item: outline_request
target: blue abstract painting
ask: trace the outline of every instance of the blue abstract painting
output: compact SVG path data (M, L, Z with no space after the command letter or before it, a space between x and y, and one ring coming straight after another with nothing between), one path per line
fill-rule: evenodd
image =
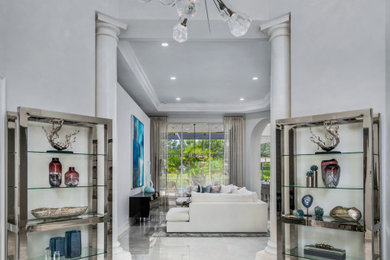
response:
M135 116L132 116L132 121L133 141L132 139L133 147L133 188L138 187L142 187L144 184L144 127L143 123L138 120Z

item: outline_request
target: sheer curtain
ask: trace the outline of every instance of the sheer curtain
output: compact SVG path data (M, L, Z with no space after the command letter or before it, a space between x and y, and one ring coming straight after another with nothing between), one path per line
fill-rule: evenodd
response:
M228 176L231 184L233 184L242 187L244 183L243 159L244 125L244 118L236 116L234 117L224 117L225 144L224 155L224 174Z
M151 127L150 131L151 135L150 151L151 157L151 165L150 169L151 173L151 177L156 191L165 190L166 188L168 157L168 145L167 147L168 139L168 128L167 117L151 117Z

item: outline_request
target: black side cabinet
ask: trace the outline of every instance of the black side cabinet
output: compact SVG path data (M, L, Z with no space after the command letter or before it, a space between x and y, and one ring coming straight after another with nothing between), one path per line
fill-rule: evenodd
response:
M136 194L129 197L129 217L132 218L140 219L144 219L149 217L150 211L151 209L159 206L159 194L158 192L152 193L145 193L141 192L141 193Z

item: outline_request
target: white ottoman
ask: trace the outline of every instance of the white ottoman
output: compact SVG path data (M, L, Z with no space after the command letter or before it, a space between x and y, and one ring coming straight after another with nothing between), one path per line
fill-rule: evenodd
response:
M171 208L168 212L166 216L166 220L169 222L188 222L189 220L189 208Z

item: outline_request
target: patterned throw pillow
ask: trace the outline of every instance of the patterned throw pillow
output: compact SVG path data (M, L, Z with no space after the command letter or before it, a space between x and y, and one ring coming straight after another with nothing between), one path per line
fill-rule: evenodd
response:
M215 185L217 186L211 186L211 193L220 193L221 189L221 186L219 185Z

